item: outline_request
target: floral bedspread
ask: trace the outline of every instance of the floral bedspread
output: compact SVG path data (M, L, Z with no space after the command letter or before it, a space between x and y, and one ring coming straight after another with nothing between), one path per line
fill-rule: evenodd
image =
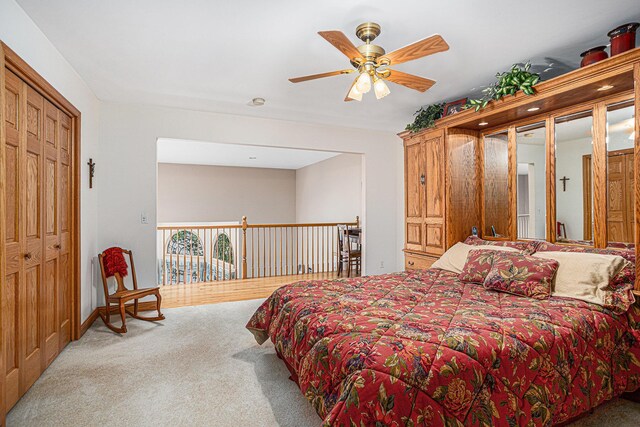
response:
M634 306L624 315L618 316L596 305L576 300L555 297L539 300L487 290L480 285L460 282L454 274L438 269L432 269L360 278L299 282L277 289L261 306L246 325L261 345L268 337L297 378L301 390L328 426L482 426L551 425L571 419L625 391L634 391L640 387L640 308Z

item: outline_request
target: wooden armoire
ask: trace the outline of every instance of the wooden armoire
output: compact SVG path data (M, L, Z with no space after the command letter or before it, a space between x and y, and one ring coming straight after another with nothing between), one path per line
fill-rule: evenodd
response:
M0 270L2 281L0 296L2 304L0 314L1 345L0 366L0 425L4 422L5 415L43 372L71 339L77 338L78 318L77 254L79 249L77 167L77 155L80 114L72 105L4 44L0 44L2 61L0 72L0 99L2 103L0 141L0 216L2 223L0 234Z
M467 237L471 232L472 227L479 225L478 190L478 133L461 129L448 129L434 128L415 133L404 132L399 135L404 141L405 187L405 265L406 269L427 268L451 245Z
M405 265L407 269L426 268L448 248L470 236L475 225L480 237L489 240L544 240L554 243L616 250L634 248L640 258L640 47L536 84L533 97L521 92L490 103L482 110L469 109L438 119L433 128L414 133L401 132L405 150ZM640 263L636 263L636 293L640 298ZM581 138L563 133L568 127L581 129ZM575 142L581 139L587 149L576 150ZM535 143L526 139L535 136L539 140ZM535 211L527 206L534 200ZM519 203L528 207L519 212ZM531 211L535 214L530 228ZM568 237L567 226L574 234Z

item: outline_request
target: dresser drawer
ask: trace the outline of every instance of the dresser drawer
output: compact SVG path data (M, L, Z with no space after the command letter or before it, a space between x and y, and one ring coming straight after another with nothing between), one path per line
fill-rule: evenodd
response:
M412 254L406 253L405 256L405 267L407 270L422 269L427 269L431 267L431 266L437 259L436 257L432 257Z

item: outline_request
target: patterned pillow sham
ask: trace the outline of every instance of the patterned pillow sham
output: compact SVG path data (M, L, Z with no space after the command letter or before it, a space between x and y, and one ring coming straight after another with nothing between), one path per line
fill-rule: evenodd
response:
M528 297L536 299L548 299L551 293L551 286L554 276L557 271L559 265L558 261L532 257L524 254L506 253L497 253L493 255L493 261L492 266L483 284L486 289L490 289Z
M469 253L466 261L461 273L458 275L459 280L463 282L483 284L492 267L494 254L500 251L497 251L482 249L472 249Z
M635 253L635 249L615 248L597 248L581 246L564 245L560 245L547 242L539 242L536 249L536 252L573 252L594 253L608 255L617 255L624 258L635 266L636 258Z
M634 266L631 262L627 262L620 272L610 281L609 286L604 289L605 292L603 296L604 307L619 315L624 314L635 301L635 297L633 293L636 277L636 270Z
M522 251L523 253L530 254L536 251L536 248L539 242L537 241L519 241L497 240L485 240L480 238L476 236L469 236L464 242L465 244L477 246L484 245L497 246L508 247L516 249Z

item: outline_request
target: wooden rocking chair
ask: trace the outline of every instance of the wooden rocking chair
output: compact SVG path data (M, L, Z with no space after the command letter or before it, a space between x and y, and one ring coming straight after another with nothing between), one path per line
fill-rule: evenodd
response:
M122 249L122 253L128 255L133 285L133 289L126 289L123 278L120 273L115 272L114 276L117 284L117 288L115 292L110 295L107 283L107 278L103 259L106 251L100 254L99 258L106 305L104 313L100 312L98 313L108 328L117 333L126 333L126 313L134 318L147 321L155 321L164 320L165 316L160 312L161 300L161 296L159 291L159 287L138 289L134 263L133 260L132 251L128 250ZM157 300L156 304L156 308L158 315L154 317L144 317L138 315L138 299L151 295L155 295ZM119 329L110 322L112 302L118 306L122 323ZM125 307L125 303L134 299L133 307L133 311Z

